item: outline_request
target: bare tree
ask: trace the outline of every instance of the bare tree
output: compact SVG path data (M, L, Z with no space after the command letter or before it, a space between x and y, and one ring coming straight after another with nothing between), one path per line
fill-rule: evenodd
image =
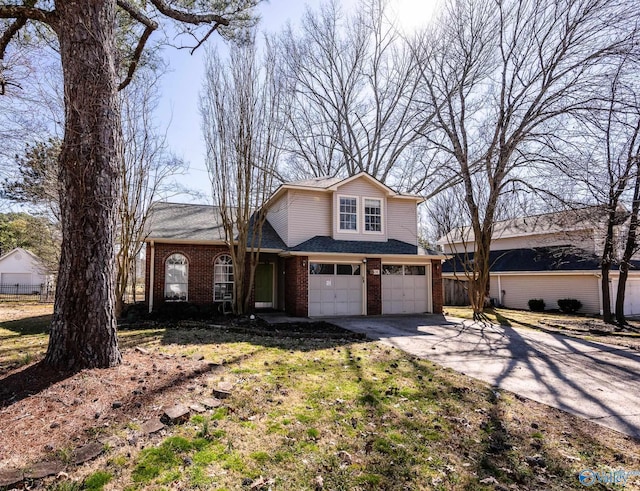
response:
M435 27L413 42L420 66L424 98L436 112L434 123L426 138L433 150L443 154L462 181L464 189L464 204L470 220L475 253L469 283L470 300L476 317L480 317L489 294L489 253L496 214L503 196L527 189L537 161L546 158L566 115L587 107L593 96L593 88L601 78L603 69L609 59L632 48L638 16L630 3L623 0L537 0L526 2L515 0L456 0L448 3Z
M354 14L346 16L336 0L321 5L319 11L307 10L299 29L288 27L278 38L283 72L293 99L287 107L288 126L287 169L290 177L351 175L364 171L384 182L415 191L416 180L407 179L413 166L420 163L421 153L416 150L416 143L431 114L428 107L416 105L417 67L409 49L388 18L385 0L362 0L356 5ZM431 171L430 161L421 162Z
M179 28L197 37L196 47L218 29L231 29L236 21L246 20L247 12L256 2L252 0L236 0L203 2L197 13L192 2L175 0L151 0L140 5L126 0L87 0L83 2L52 0L25 0L0 4L0 19L4 19L0 36L0 60L4 62L9 44L21 30L35 24L47 25L57 42L62 66L65 104L65 128L59 161L61 200L62 249L51 334L45 361L48 365L66 369L113 366L121 362L116 333L115 298L115 259L114 240L120 190L118 176L122 159L122 133L117 91L129 85L149 38L158 25L154 18L173 19ZM0 91L7 94L18 88L13 85L12 72L3 67L0 73ZM118 40L134 40L127 50L119 50ZM119 80L120 67L127 73ZM194 29L203 25L204 32ZM120 36L125 31L132 36Z
M157 72L145 69L138 72L130 85L120 92L120 99L124 138L123 157L119 174L122 191L116 237L117 248L116 255L116 315L120 315L124 306L126 290L130 285L135 297L136 261L142 249L149 207L157 198L180 193L181 188L172 178L186 169L186 164L180 159L169 153L165 137L154 124L153 115L159 100L158 85L159 77Z
M272 192L284 131L280 111L284 104L283 87L275 72L274 51L267 45L264 60L258 61L255 40L251 39L245 44L233 46L226 62L215 52L210 53L207 60L206 80L201 97L201 112L203 120L203 129L207 146L207 164L212 184L214 203L219 207L234 268L234 313L246 313L250 307L250 298L260 251L263 225L266 218L265 204Z

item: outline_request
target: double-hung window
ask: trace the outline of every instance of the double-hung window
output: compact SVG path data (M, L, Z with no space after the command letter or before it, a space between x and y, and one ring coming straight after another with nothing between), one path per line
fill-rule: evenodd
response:
M187 301L188 297L188 263L187 259L183 254L175 253L167 258L165 265L165 286L164 297L166 301Z
M382 202L380 199L364 198L364 232L371 232L382 233Z
M339 231L356 232L358 229L357 219L358 217L358 198L341 196L339 199Z
M214 302L227 301L231 301L233 298L234 276L234 271L232 259L230 255L225 254L217 257L214 263Z

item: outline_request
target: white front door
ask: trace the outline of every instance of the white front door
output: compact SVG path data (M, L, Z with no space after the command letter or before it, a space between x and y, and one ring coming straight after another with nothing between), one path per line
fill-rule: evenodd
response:
M361 274L361 265L356 263L352 264L335 264L310 262L309 267L309 280L308 293L309 303L308 316L362 315L363 295L363 282Z

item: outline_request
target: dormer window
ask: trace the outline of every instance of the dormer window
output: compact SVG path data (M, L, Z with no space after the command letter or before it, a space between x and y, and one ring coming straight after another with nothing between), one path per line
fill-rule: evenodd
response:
M382 233L382 199L364 198L364 232Z
M358 228L357 220L358 214L358 199L355 197L340 196L339 199L339 230L349 232L357 232Z

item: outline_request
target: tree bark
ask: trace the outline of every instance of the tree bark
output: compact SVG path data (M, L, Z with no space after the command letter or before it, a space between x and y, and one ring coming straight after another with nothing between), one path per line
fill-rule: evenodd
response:
M59 160L60 197L63 240L51 334L45 363L61 369L74 370L91 367L111 367L121 362L116 332L114 283L115 271L114 239L119 193L118 169L122 154L122 136L117 98L117 81L115 61L115 0L86 0L82 2L65 0L56 2L57 21L55 28L59 41L63 69L66 125L64 139Z

